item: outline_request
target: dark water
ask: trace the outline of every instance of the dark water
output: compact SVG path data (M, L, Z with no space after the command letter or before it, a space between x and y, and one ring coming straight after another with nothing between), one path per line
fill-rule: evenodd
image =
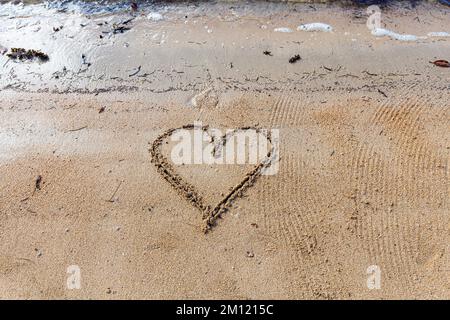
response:
M77 0L61 0L63 1L55 0L0 0L0 4L9 3L13 3L17 4L21 3L26 4L30 4L45 3L46 5L54 7L59 6L63 7L73 3L84 5L104 6L111 7L129 7L131 2L135 2L139 5L144 5L175 3L180 3L184 2L188 3L217 2L228 2L232 3L237 1L231 0L214 1L206 0ZM379 4L388 4L394 2L400 2L399 0L315 0L289 0L290 3L309 3L338 2L346 4L358 4L362 5ZM246 2L286 2L286 0L254 0ZM416 3L427 0L403 0L401 2ZM436 0L436 1L445 3L450 1L444 0Z
M0 5L7 6L39 5L49 9L54 9L63 12L70 12L75 11L86 14L109 13L113 13L131 10L131 3L135 2L139 9L153 8L176 3L186 3L192 5L200 6L206 3L229 3L234 5L242 3L251 4L257 4L263 2L267 3L270 2L276 3L287 2L284 0L274 0L270 1L264 0L237 1L217 0L212 1L202 0L113 0L64 0L60 1L56 0L24 0L20 1L16 0L0 0ZM409 0L405 1L391 0L328 0L329 3L339 3L345 5L370 5L374 4L381 5L388 5L392 3L400 3L406 6L413 6L420 2L426 0ZM322 3L325 1L297 0L290 0L288 4L307 2L318 2ZM435 0L440 3L450 5L450 0Z

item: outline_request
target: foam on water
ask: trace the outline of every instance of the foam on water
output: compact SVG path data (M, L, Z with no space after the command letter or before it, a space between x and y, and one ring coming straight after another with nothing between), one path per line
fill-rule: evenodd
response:
M426 37L420 37L415 35L405 34L400 34L387 29L381 28L374 28L371 33L375 36L378 37L382 37L387 36L391 38L399 41L412 42L416 41L420 39L426 39Z
M161 14L157 12L152 12L147 15L147 17L148 19L154 21L158 21L163 20L163 18L162 14Z
M118 3L114 3L104 2L106 3L78 1L74 0L75 1L48 1L38 2L31 4L24 5L23 3L10 3L0 4L0 16L11 18L30 15L54 13L67 13L84 14L88 15L95 14L114 13L123 11L129 9L130 5L126 2Z
M374 36L378 37L382 37L387 36L391 38L399 41L412 42L420 40L426 39L429 37L450 37L450 33L444 32L430 32L425 36L419 36L407 34L400 34L390 30L382 28L376 28L371 32Z
M285 27L281 27L279 28L275 28L274 31L275 32L289 33L293 32L293 30L289 28Z
M450 33L446 32L430 32L426 35L428 35L428 37L450 37Z
M330 32L333 30L332 26L329 25L324 23L318 22L315 23L303 24L297 27L297 30L302 31L306 31L310 32L315 31L326 32Z

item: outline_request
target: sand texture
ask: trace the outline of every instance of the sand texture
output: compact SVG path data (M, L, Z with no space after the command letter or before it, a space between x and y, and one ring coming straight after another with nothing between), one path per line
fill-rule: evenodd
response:
M41 299L218 299L347 299L450 298L450 212L449 208L450 96L450 69L428 63L438 59L450 59L450 37L430 37L411 42L373 36L366 25L366 9L314 4L259 4L262 8L249 10L250 4L205 4L201 6L176 4L169 10L159 10L163 19L138 13L119 13L90 16L66 13L1 17L0 46L43 50L50 57L48 62L19 62L0 54L0 298ZM275 129L280 131L279 172L274 175L260 175L254 165L175 165L170 163L170 130L195 123L220 129L245 127ZM414 8L394 6L383 9L382 26L399 33L423 36L431 32L450 31L450 8L434 4L421 4ZM67 289L68 266L80 266L81 289ZM369 290L367 268L375 264L381 271L381 289ZM322 22L333 26L332 32L308 32L296 29L300 24ZM274 32L274 28L290 28L293 32ZM289 59L298 54L301 58L290 64ZM213 217L210 229L204 218ZM122 32L114 28L124 22Z

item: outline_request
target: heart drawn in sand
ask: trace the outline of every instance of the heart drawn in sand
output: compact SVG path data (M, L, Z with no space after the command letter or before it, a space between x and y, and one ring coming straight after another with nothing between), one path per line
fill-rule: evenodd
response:
M202 131L207 132L209 126L197 126L190 124L177 128L169 129L159 136L152 144L150 151L152 157L152 161L161 175L177 192L194 206L202 212L202 218L204 222L203 229L205 233L209 231L221 215L229 209L232 203L236 198L241 197L244 191L254 184L257 179L262 173L264 169L269 167L274 159L275 155L275 148L272 142L272 138L270 133L261 129L252 127L241 127L228 132L217 141L212 136L212 141L215 145L212 153L217 152L217 148L223 148L230 137L239 131L248 130L255 130L256 132L264 135L271 146L265 157L250 170L237 185L233 187L229 193L213 207L206 204L203 198L198 192L193 185L188 182L177 173L174 167L161 152L161 146L165 140L169 138L175 131L184 129L185 130L201 129Z

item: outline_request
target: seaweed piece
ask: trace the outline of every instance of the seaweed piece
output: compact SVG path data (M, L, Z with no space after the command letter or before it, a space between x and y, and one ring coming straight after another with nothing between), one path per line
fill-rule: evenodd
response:
M437 60L435 61L431 61L429 62L435 65L435 66L442 67L446 67L446 68L450 67L450 63L446 60Z
M301 60L300 54L299 56L298 54L294 56L289 59L289 63L293 64L294 63L295 63L299 60Z
M23 61L26 60L31 61L35 59L37 59L41 61L41 62L45 62L49 60L49 56L46 54L38 50L31 49L27 50L23 48L11 48L11 52L6 55L10 58L10 59Z

